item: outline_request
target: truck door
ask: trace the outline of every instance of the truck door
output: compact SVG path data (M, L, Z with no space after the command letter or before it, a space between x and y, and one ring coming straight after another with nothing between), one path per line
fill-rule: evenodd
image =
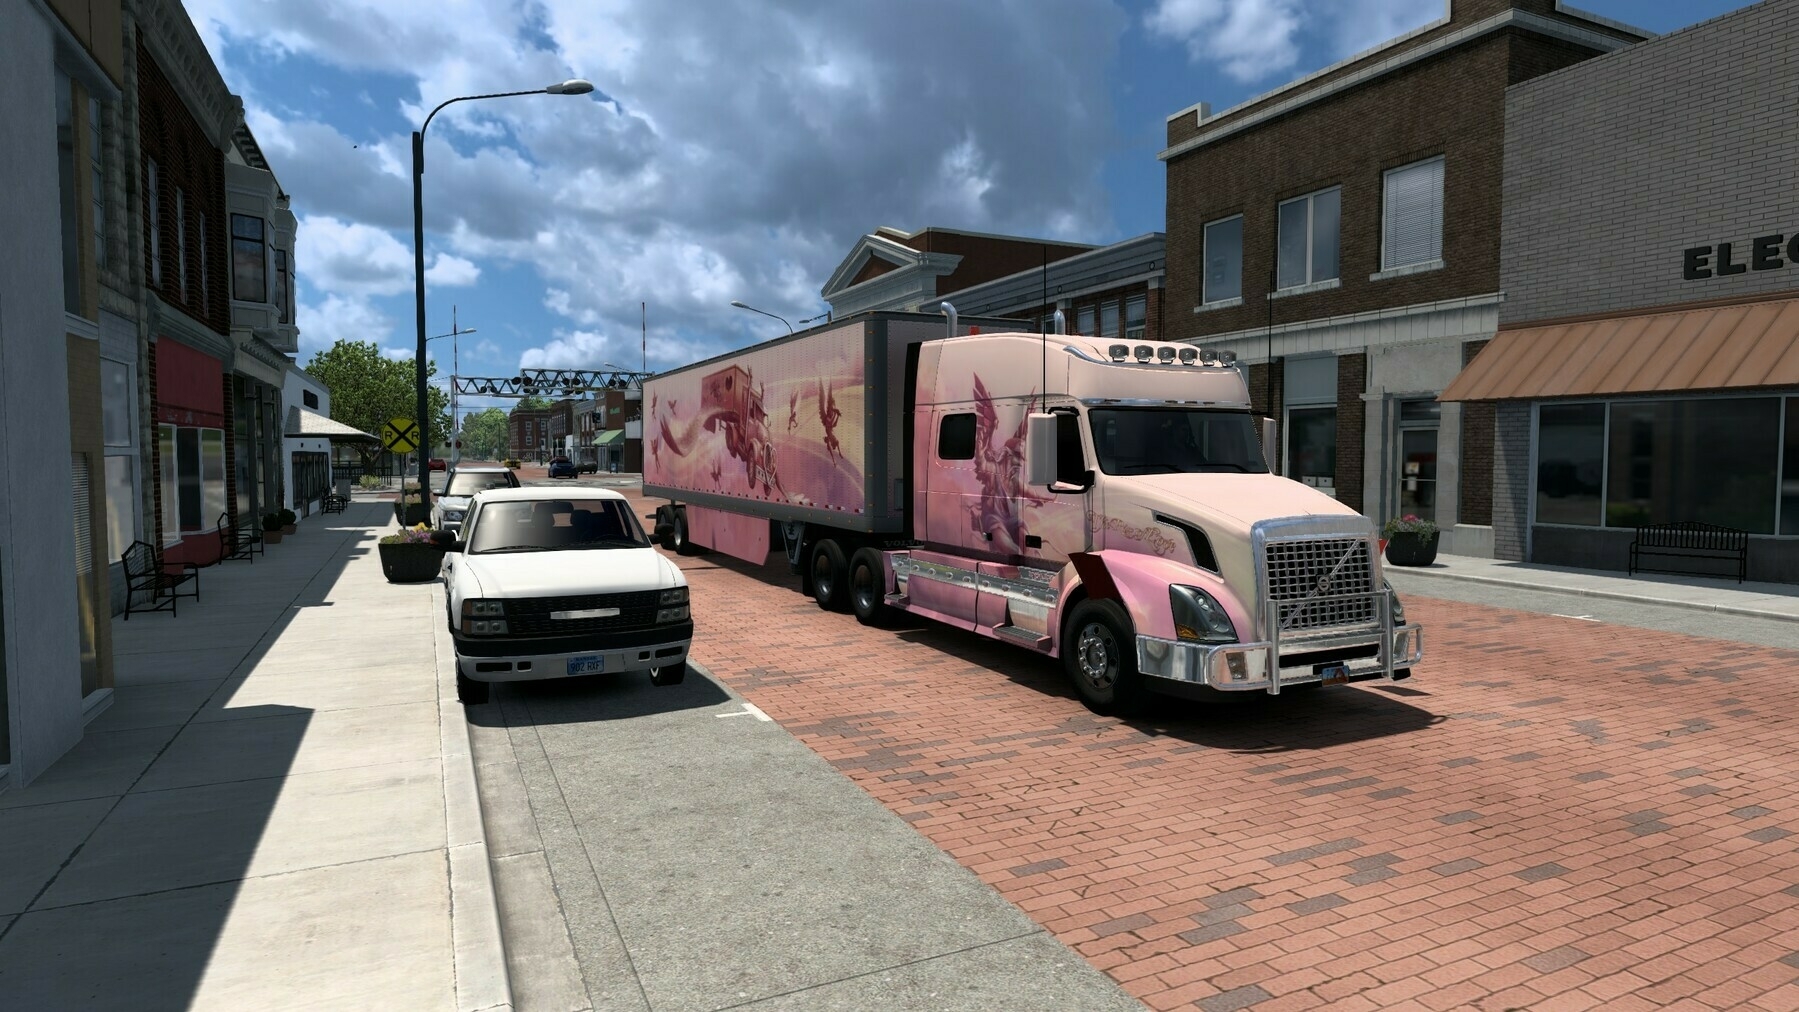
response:
M976 547L970 504L978 502L981 477L978 469L977 424L973 409L954 406L936 411L929 416L930 448L922 469L926 491L923 530L915 533L918 538L940 551L967 551Z

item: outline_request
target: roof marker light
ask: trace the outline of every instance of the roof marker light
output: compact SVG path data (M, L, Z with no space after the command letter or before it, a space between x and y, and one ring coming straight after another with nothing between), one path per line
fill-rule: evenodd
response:
M1112 361L1121 362L1127 359L1130 353L1130 349L1128 345L1120 344L1113 344L1108 347L1108 356Z
M1161 347L1157 349L1157 359L1163 364L1170 364L1174 362L1176 353L1174 348L1169 347Z
M1147 363L1151 358L1155 350L1150 345L1137 345L1134 350L1135 358L1142 363Z
M1210 367L1218 364L1218 352L1214 349L1204 347L1201 351L1201 359L1202 365Z
M1232 351L1220 351L1219 356L1221 365L1228 367L1234 367L1237 361L1237 354Z
M1179 360L1183 366L1193 366L1198 357L1198 350L1192 347L1185 347L1179 350Z

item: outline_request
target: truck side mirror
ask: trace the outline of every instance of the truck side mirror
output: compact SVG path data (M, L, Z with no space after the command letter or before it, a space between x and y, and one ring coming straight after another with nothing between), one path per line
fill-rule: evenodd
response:
M1264 417L1261 421L1261 441L1266 465L1270 473L1278 473L1277 462L1277 438L1276 423L1274 419Z
M1047 413L1031 413L1027 419L1025 446L1025 485L1035 487L1046 487L1054 483L1057 477L1057 421L1055 416Z

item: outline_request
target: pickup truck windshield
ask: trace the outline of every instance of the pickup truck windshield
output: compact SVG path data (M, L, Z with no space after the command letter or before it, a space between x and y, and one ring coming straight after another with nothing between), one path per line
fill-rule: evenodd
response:
M1093 409L1089 417L1099 465L1103 473L1116 476L1185 473L1266 473L1254 419L1248 412L1167 407L1143 408Z
M459 471L453 473L441 495L460 497L470 497L479 491L492 488L518 487L519 482L510 472L494 471L483 472Z
M493 554L512 552L648 547L650 543L624 501L603 499L512 501L489 502L482 505L476 516L466 549L469 554Z

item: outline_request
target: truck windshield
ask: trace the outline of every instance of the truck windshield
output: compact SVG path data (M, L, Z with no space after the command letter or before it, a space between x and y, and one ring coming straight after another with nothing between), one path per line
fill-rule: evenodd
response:
M1094 409L1089 415L1099 466L1109 476L1186 473L1266 473L1254 419L1246 411L1170 408Z
M624 500L577 500L499 501L484 503L476 517L466 550L472 554L557 550L649 547L649 543Z

